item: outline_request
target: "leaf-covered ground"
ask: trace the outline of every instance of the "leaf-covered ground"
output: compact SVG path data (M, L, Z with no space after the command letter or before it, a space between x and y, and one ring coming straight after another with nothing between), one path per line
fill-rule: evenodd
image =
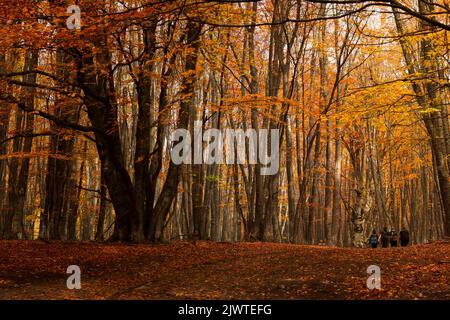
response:
M389 249L346 249L330 247L258 243L244 243L238 244L199 242L179 242L169 245L135 245L115 244L14 241L0 241L0 299L450 299L450 244L446 242L436 242L431 244ZM69 265L79 265L82 273L82 290L68 290L66 286L67 275L66 270ZM370 291L366 287L368 265L378 265L381 269L381 290Z

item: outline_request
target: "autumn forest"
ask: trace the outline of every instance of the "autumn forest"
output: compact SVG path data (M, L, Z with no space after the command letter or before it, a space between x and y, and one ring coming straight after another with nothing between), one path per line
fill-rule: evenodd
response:
M1 0L0 15L0 238L6 240L164 242L180 240L210 240L220 242L256 241L364 247L372 230L408 228L412 244L420 244L450 236L450 207L449 58L450 7L447 0L353 1L349 0L201 1L132 0L128 1ZM277 130L278 137L269 136L279 152L279 169L273 174L263 174L265 163L249 161L252 141L246 138L225 141L244 158L234 163L178 163L172 159L173 131L183 128L194 137L199 126L205 133L232 130Z

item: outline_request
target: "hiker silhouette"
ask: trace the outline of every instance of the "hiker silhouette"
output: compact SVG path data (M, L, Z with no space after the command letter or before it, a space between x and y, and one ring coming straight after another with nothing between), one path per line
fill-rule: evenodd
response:
M400 243L402 247L406 247L408 245L409 241L409 232L404 226L400 232Z

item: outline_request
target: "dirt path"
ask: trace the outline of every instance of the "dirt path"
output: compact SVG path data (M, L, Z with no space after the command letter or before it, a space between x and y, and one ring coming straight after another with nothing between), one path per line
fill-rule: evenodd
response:
M0 299L450 299L450 245L442 242L405 248L381 249L348 249L297 245L252 243L238 244L217 244L206 242L189 243L183 242L167 245L141 245L135 246L88 243L77 243L10 242L0 241ZM68 290L66 286L66 268L70 265L79 265L82 272L82 290ZM369 291L366 286L368 276L366 272L368 265L378 265L381 269L381 290Z

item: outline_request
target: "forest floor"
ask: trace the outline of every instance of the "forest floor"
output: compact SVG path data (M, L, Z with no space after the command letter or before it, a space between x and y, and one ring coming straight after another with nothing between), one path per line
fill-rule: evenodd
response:
M450 242L441 242L404 248L374 249L339 248L333 247L260 243L246 243L178 242L168 245L136 245L114 244L27 241L0 241L0 299L450 299ZM81 290L68 290L65 282L69 276L66 272L68 265L78 265L81 269ZM369 265L378 265L381 269L381 290L370 290L365 286L369 276L367 269Z

